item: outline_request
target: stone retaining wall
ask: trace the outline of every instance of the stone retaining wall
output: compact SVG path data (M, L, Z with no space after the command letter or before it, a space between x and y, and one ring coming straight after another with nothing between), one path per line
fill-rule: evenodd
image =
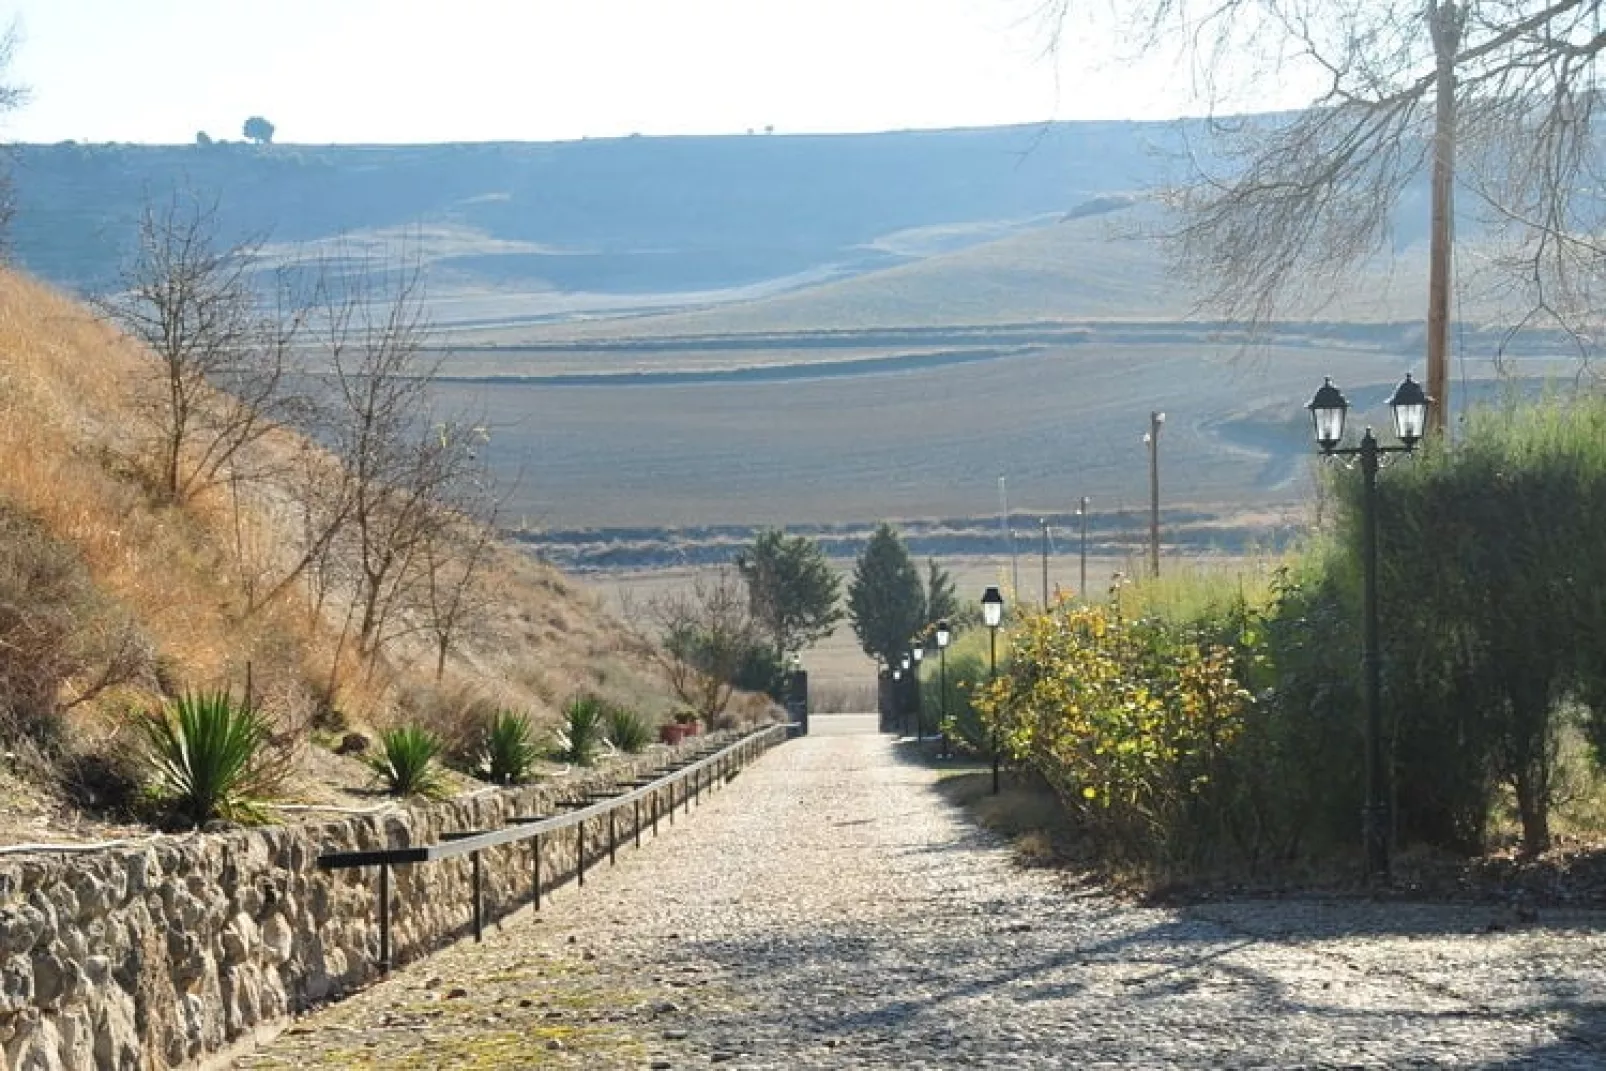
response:
M640 758L562 781L351 819L160 839L144 846L78 855L20 856L0 860L0 1071L103 1071L183 1066L215 1054L285 1016L369 982L378 972L377 868L327 872L316 866L324 852L435 843L449 833L500 827L514 817L550 813L559 804L665 764L672 752L659 746ZM393 870L393 955L398 964L471 931L470 860L466 857ZM486 919L494 919L531 899L533 869L531 841L483 852ZM573 835L542 837L543 887L569 879L576 871ZM588 859L606 858L607 820L587 824ZM616 830L622 843L633 834L631 811L623 810Z

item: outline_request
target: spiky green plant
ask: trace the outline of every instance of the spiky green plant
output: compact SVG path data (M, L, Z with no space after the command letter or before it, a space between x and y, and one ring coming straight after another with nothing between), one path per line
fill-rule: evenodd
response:
M529 718L525 715L506 710L499 710L489 719L485 727L480 771L490 781L497 784L517 784L528 780L532 767L540 755Z
M563 723L555 733L556 757L561 761L586 766L592 765L605 738L608 703L592 693L583 693L570 699L562 709Z
M151 771L148 789L152 797L172 809L174 814L197 828L214 819L259 823L268 817L263 805L273 796L283 775L282 766L266 754L272 731L265 714L250 705L237 704L227 690L193 693L187 692L166 708L145 714L142 724Z
M448 794L448 789L437 761L443 747L441 739L428 729L414 724L388 730L381 735L377 753L368 760L368 764L392 795L440 798Z
M652 728L645 718L633 709L619 705L609 705L607 713L607 736L615 748L628 753L637 753L645 749L652 741Z

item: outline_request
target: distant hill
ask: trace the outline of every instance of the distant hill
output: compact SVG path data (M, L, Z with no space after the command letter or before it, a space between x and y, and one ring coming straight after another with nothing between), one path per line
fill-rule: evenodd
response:
M24 265L49 279L79 287L104 285L147 194L161 196L180 183L217 198L227 233L267 233L283 244L312 242L342 233L386 233L421 228L469 236L436 265L458 280L518 281L559 290L635 293L729 288L833 266L843 271L896 262L924 252L990 236L985 228L967 237L964 225L1027 220L1068 211L1096 196L1148 186L1156 175L1155 151L1177 141L1170 126L1123 123L1075 124L865 135L630 138L557 143L498 143L419 146L139 146L65 143L16 147L16 253Z

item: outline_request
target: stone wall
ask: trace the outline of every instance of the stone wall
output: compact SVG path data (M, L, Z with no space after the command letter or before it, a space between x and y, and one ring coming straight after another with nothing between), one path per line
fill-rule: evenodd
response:
M338 996L375 978L379 971L378 868L327 872L316 866L321 853L433 843L454 832L501 827L514 817L551 813L563 803L666 763L670 752L660 747L642 757L587 776L352 819L157 839L146 845L79 855L16 856L0 860L0 1071L165 1068L195 1063L310 1005ZM466 857L393 869L393 959L404 963L472 930L470 859ZM483 852L486 919L496 919L531 899L533 866L531 841ZM569 880L576 870L573 832L542 837L543 887ZM607 820L587 823L588 860L606 862ZM624 809L616 830L622 844L632 835L631 811Z

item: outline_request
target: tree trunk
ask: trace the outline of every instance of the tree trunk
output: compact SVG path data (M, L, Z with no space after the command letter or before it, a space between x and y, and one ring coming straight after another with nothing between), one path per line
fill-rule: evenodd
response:
M1524 856L1535 856L1549 849L1551 841L1548 821L1549 793L1547 764L1542 760L1526 763L1518 770L1514 779L1514 786L1522 829L1522 845Z

